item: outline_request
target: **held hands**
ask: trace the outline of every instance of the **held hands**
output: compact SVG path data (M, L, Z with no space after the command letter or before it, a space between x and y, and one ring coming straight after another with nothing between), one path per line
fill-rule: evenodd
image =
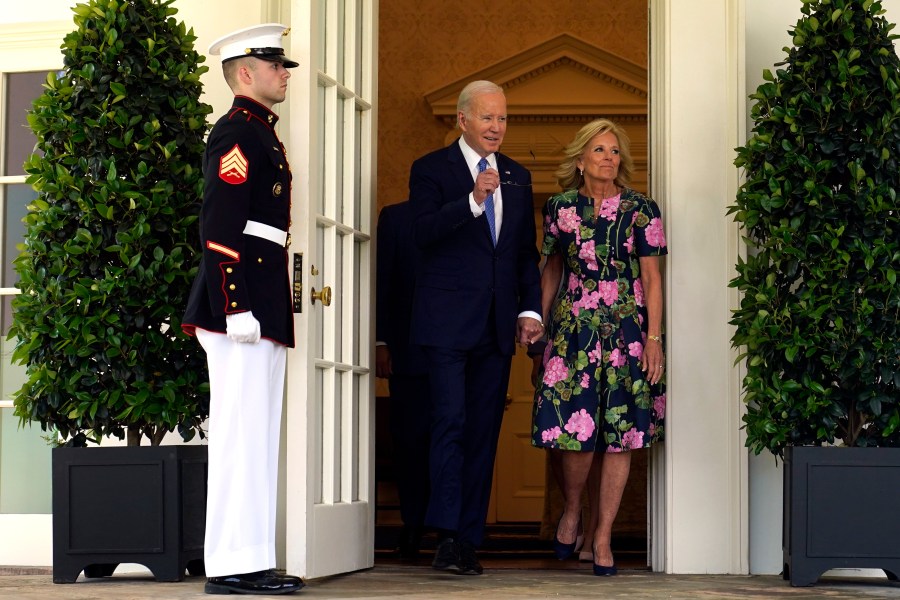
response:
M519 317L517 323L517 337L520 345L525 346L540 340L544 333L544 326L536 319L529 317Z
M239 313L226 315L226 333L228 338L236 342L243 343L258 343L260 339L260 324L250 311Z
M656 384L661 380L665 367L665 358L663 354L662 342L648 338L646 342L641 360L641 368L644 372L650 384Z
M473 196L475 201L479 206L482 205L489 195L493 194L500 184L500 179L499 172L495 169L489 168L484 171L479 173L475 181L475 186L473 190Z

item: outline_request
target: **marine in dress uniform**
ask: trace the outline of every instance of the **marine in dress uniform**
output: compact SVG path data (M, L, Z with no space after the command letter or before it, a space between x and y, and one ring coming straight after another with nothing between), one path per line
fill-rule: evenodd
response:
M291 174L285 151L274 129L278 119L271 107L284 99L290 68L299 64L285 57L281 39L289 30L280 24L265 24L237 31L215 41L208 52L221 56L226 79L235 93L233 105L216 123L209 136L203 164L205 187L200 221L202 258L183 321L185 332L196 336L207 354L211 396L209 427L208 491L205 546L206 594L282 594L297 591L304 585L300 578L276 573L275 536L277 471L286 353L286 348L295 346L287 250L291 200Z

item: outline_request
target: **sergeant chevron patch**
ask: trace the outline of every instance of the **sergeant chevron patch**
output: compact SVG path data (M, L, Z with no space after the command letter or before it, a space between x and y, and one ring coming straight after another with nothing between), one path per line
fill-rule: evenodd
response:
M220 158L220 164L219 177L228 184L241 184L247 181L247 176L249 164L246 158L241 151L237 143L231 150Z

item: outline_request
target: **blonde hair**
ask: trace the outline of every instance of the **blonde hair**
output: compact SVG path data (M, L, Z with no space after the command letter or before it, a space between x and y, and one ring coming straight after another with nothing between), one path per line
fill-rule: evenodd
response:
M586 147L593 138L600 134L611 132L617 137L620 154L620 163L615 184L624 187L630 184L633 171L633 162L630 152L630 140L622 127L611 120L600 118L589 123L580 129L573 139L563 150L564 159L554 174L562 190L575 189L580 187L583 181L583 175L579 173L575 163L582 155Z
M457 120L456 127L459 128L459 112L470 118L473 116L470 113L472 103L476 97L485 94L497 93L504 94L503 89L495 83L484 80L479 80L468 83L459 94L457 105Z

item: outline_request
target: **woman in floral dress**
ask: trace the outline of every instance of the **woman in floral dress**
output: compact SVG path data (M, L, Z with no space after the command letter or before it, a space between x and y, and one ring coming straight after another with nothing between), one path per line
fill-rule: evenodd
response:
M572 555L581 525L581 497L596 452L600 474L599 494L591 490L599 502L592 546L595 575L614 575L616 571L610 545L612 526L630 470L631 450L647 447L662 438L665 408L664 361L661 327L663 306L659 256L668 253L659 208L653 200L627 187L633 167L626 133L612 121L598 119L583 127L565 150L566 158L555 173L564 192L550 198L545 206L543 253L547 258L542 277L544 322L550 322L541 378L536 391L533 419L533 444L561 454L560 484L565 498L565 510L559 522L554 547L560 559Z

